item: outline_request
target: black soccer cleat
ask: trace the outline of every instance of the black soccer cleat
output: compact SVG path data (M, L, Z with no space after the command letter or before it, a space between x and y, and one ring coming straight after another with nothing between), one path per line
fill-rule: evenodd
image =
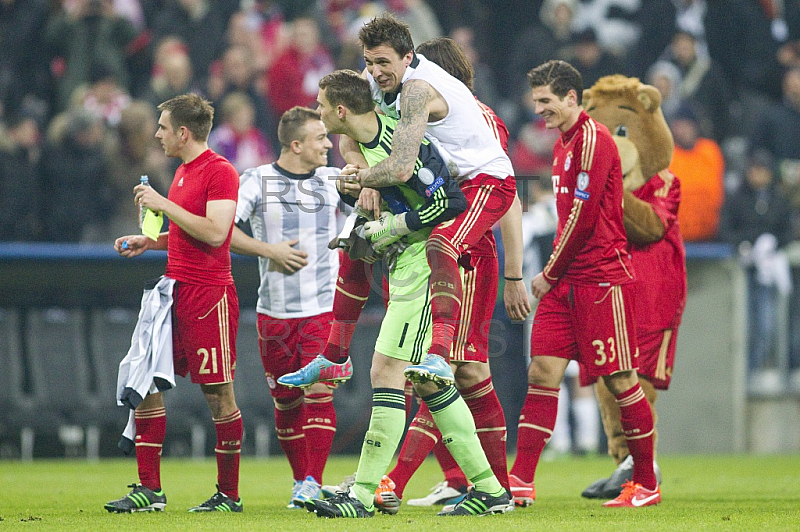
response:
M341 492L326 500L314 499L305 502L305 506L307 511L315 513L318 517L333 518L369 518L375 516L375 509L367 510L363 503L355 497L351 497L349 493Z
M243 505L240 497L238 501L235 501L223 493L219 491L219 486L217 486L218 491L213 496L203 503L188 510L190 512L213 512L217 511L222 512L243 512Z
M500 496L494 497L484 492L473 490L469 491L463 500L455 505L452 510L448 509L438 513L439 516L478 516L509 512L514 510L514 506L510 494L505 490Z
M127 513L143 511L163 511L166 505L166 497L163 490L154 491L139 484L132 484L127 486L133 488L131 492L120 499L106 503L104 507L108 512L115 513Z

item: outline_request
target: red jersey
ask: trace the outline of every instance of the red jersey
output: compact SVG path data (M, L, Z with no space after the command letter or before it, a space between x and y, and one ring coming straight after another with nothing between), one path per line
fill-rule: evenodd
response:
M206 202L216 200L238 200L239 176L235 168L223 157L209 149L188 164L182 164L177 170L167 198L194 215L206 216ZM233 283L231 271L230 244L233 223L223 245L217 248L193 238L175 223L170 223L166 272L167 276L189 284L224 285Z
M684 245L677 218L681 195L679 179L666 169L652 178L643 186L632 194L651 205L665 227L664 237L659 241L642 246L631 244L629 248L637 277L637 289L635 303L637 330L643 333L678 328L687 298L687 277Z
M476 99L478 105L487 124L493 132L494 136L499 140L504 151L508 156L508 151L509 131L503 120L499 118L493 110L488 106Z
M562 278L572 283L588 285L617 285L633 281L633 270L627 248L627 239L622 215L623 190L621 164L617 148L607 128L590 117L582 110L577 123L559 138L554 147L552 179L558 217L557 233L552 254L543 270L545 278L552 284Z
M499 118L491 108L476 99L477 103L488 126L492 131L494 135L500 142L507 155L508 153L508 146L509 132L507 127L503 121ZM497 257L496 244L493 233L490 228L484 235L475 245L469 248L469 253L476 257ZM513 179L512 175L506 179Z

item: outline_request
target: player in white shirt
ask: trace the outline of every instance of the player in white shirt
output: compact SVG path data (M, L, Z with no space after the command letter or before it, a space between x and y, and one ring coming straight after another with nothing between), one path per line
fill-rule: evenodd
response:
M460 314L463 291L458 263L515 202L516 185L510 160L486 124L479 105L467 87L436 64L415 53L408 26L388 14L369 21L359 32L366 65L365 74L370 83L375 103L384 113L399 119L394 135L392 155L376 165L360 170L357 175L358 187L379 188L406 181L412 174L418 146L426 133L437 140L451 157L452 169L458 177L469 208L452 221L437 226L427 241L426 252L431 269L431 303L433 319L433 339L429 353L421 363L407 368L404 374L414 382L434 381L441 386L453 384L454 378L448 362ZM512 319L523 319L527 313L527 299L521 273L521 249L514 256L506 257L506 277L516 285L515 301L509 310ZM357 151L343 141L343 153Z
M235 226L230 249L236 253L258 256L261 280L257 305L259 347L268 385L275 404L275 415L278 438L291 466L294 480L290 508L302 508L304 501L319 497L322 476L336 428L336 418L330 384L318 383L304 390L286 387L277 383L278 377L297 370L312 360L326 343L330 331L336 278L339 267L339 252L330 250L327 245L337 234L337 210L340 204L335 182L341 169L327 166L327 154L332 146L318 111L303 107L294 107L283 114L277 129L282 152L276 162L246 170L241 177L235 221L237 225L249 219L254 239Z

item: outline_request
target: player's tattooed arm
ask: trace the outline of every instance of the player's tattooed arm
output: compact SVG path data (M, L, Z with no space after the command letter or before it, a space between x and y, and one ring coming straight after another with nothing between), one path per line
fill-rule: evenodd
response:
M379 188L405 182L412 177L420 145L423 140L429 116L429 105L436 96L436 92L427 82L420 80L409 80L404 83L401 94L400 111L400 118L393 136L391 155L373 167L360 171L358 175L362 187Z

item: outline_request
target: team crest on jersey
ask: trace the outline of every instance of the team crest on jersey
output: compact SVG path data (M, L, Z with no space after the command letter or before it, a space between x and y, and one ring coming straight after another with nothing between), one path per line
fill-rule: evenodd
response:
M572 156L572 152L568 152L565 159L564 164L564 171L568 171L570 169L571 165Z
M590 195L586 190L589 184L589 177L587 172L580 172L577 178L577 184L575 192L576 197L585 201L589 199Z
M587 172L580 172L577 178L577 188L581 190L587 190L589 183L589 176Z
M423 184L427 186L433 184L435 177L432 171L428 168L422 166L417 173L418 178Z

